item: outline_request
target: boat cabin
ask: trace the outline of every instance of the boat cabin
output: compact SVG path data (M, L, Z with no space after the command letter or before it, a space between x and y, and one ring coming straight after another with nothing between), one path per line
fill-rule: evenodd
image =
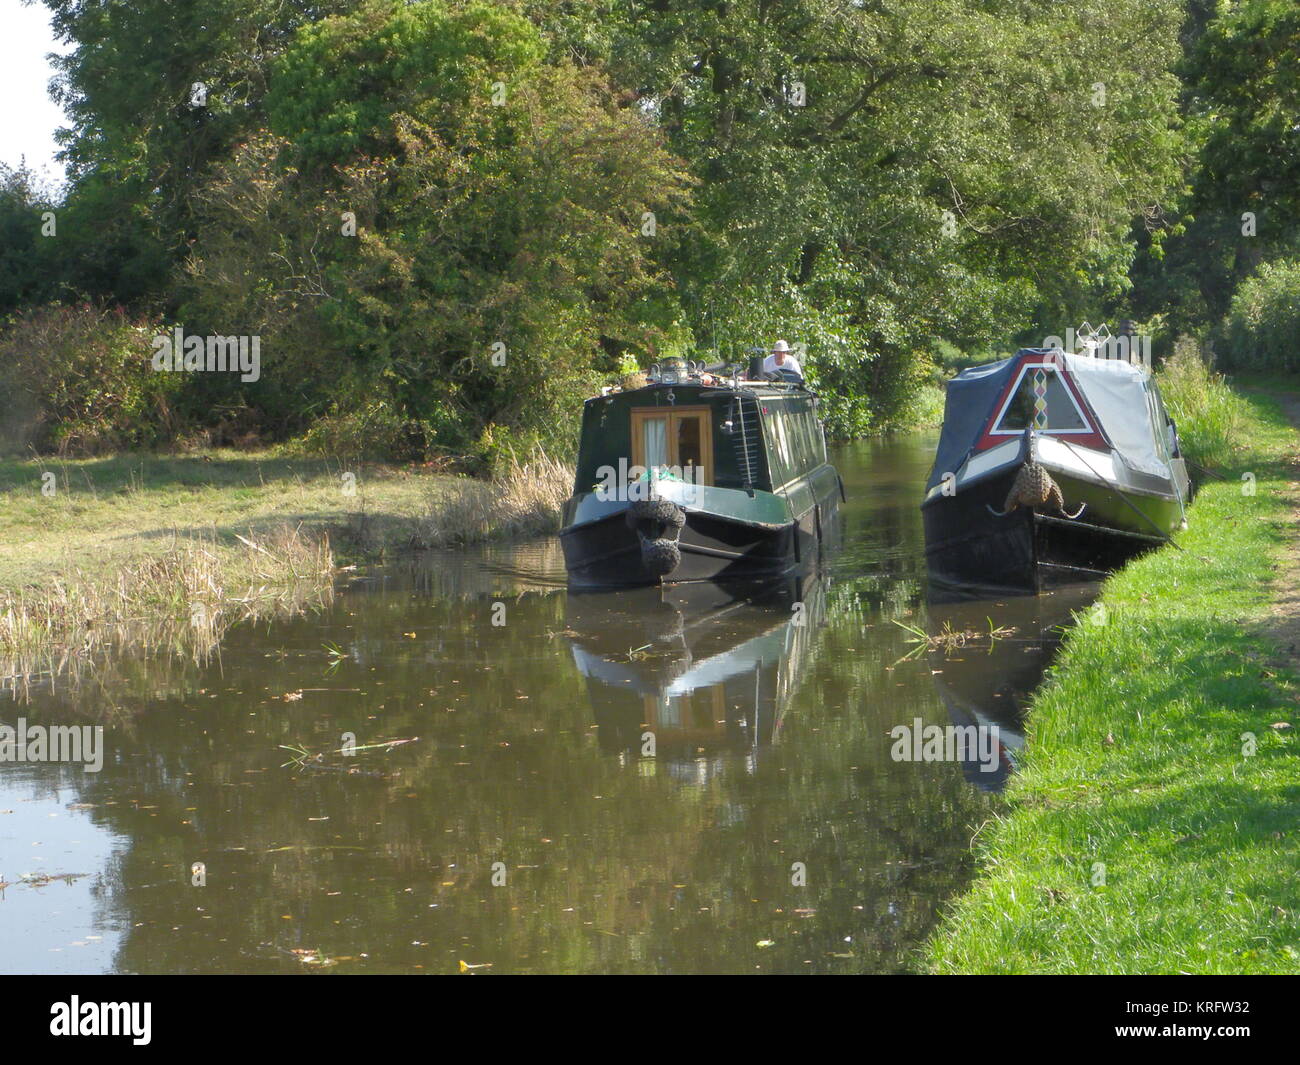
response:
M824 522L843 493L836 471L829 465L823 428L817 416L818 398L800 383L721 376L685 363L652 371L646 386L597 396L585 402L573 495L565 507L561 537L571 581L596 586L735 577L781 577L821 549Z
M802 388L779 384L739 383L737 387L692 384L667 386L657 385L589 400L585 406L574 491L623 491L631 484L648 481L652 473L696 485L751 491L777 492L828 462L824 434L816 412L817 398Z

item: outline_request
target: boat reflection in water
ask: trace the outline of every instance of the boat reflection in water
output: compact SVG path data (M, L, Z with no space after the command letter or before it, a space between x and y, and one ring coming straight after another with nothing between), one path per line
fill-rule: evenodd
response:
M1097 583L1067 585L1034 597L1012 596L1002 599L963 599L933 583L929 603L929 634L947 641L928 653L936 688L954 726L992 731L997 757L995 764L982 763L978 753L986 743L971 744L961 759L963 772L969 782L986 791L1000 791L1005 787L1025 744L1025 715L1030 700L1059 649L1061 639L1078 612L1085 615L1097 592ZM990 640L990 629L1015 630ZM956 646L956 634L967 634L966 642Z
M567 634L575 662L586 682L602 747L626 758L641 758L645 773L665 770L684 783L702 784L726 765L740 763L752 773L764 748L779 741L784 714L807 666L825 620L826 577L807 575L761 585L698 584L569 595Z

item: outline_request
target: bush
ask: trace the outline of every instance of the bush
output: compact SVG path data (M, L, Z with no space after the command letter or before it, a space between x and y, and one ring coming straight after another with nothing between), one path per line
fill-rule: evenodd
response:
M86 455L128 447L150 447L172 440L177 428L170 403L179 385L179 375L152 371L153 338L166 330L159 320L128 318L124 312L86 304L75 306L49 304L10 320L0 334L0 395L7 397L0 413L0 449Z
M576 456L582 415L580 399L564 405L557 411L554 425L547 430L523 430L495 423L486 426L475 445L467 455L468 467L472 473L495 478L502 477L523 464L551 460L548 456L555 456L555 461L572 461Z
M1234 295L1224 330L1223 356L1225 366L1242 369L1300 370L1300 261L1279 261L1263 265L1258 274L1243 281Z
M1174 344L1174 353L1161 364L1156 378L1169 413L1175 419L1183 452L1188 461L1203 467L1228 467L1239 442L1242 420L1241 399L1230 390L1222 376L1211 371L1196 341L1188 337L1180 337Z
M309 455L352 460L393 461L421 461L426 457L428 448L427 428L419 422L396 413L384 401L376 401L354 410L328 414L316 421L307 432L293 444L292 450Z

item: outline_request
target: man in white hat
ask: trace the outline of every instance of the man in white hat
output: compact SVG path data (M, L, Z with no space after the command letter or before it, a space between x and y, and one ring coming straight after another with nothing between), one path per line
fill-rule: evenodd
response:
M764 361L763 366L764 373L775 373L787 380L792 380L803 383L803 373L798 361L791 355L788 343L784 340L776 340L772 352Z

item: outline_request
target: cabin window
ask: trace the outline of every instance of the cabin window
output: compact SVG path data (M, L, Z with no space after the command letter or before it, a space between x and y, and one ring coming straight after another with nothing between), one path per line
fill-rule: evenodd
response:
M771 410L767 421L770 459L773 485L781 486L807 473L825 459L825 446L820 426L811 408L798 409L792 405Z
M787 431L787 419L785 410L780 410L773 419L773 426L777 440L781 463L784 469L788 470L792 467L791 454Z
M772 407L767 423L769 430L770 450L772 461L772 481L775 486L783 485L794 477L794 468L787 430L787 410L783 407Z
M641 455L635 458L636 464L648 467L655 467L669 464L668 439L667 433L668 417L647 417L641 419L638 436L641 447Z
M1051 434L1090 433L1092 429L1056 368L1046 364L1026 364L1002 409L992 431L992 435L1011 435L1021 433L1027 428Z
M710 410L706 407L658 408L631 412L632 426L632 463L648 468L659 467L678 468L684 478L701 485L712 485L712 440ZM688 475L688 468L694 471Z
M824 440L815 413L812 409L807 409L802 414L800 420L806 446L806 463L810 467L825 461Z
M805 429L805 421L802 410L792 409L789 419L789 429L792 465L797 475L805 471L808 450Z
M676 449L677 453L675 463L683 467L692 466L704 467L704 445L702 437L703 420L701 416L688 416L675 418Z

